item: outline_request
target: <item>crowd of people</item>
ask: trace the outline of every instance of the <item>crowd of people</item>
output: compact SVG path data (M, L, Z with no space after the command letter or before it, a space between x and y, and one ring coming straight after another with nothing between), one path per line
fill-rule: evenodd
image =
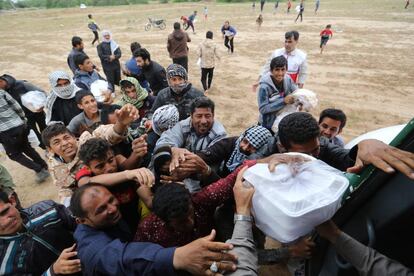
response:
M9 158L34 171L38 184L52 176L59 202L45 200L28 207L22 206L12 178L5 167L0 166L0 275L54 275L59 274L92 275L222 275L257 275L261 255L272 262L294 258L309 258L315 243L304 237L269 253L264 249L264 234L254 226L251 210L254 188L243 180L244 170L258 163L267 163L272 172L278 164L307 161L285 152L298 152L308 154L342 171L357 173L365 166L371 164L388 173L399 170L414 180L414 154L391 147L377 140L365 140L349 150L340 136L348 120L342 110L334 108L323 109L317 121L310 113L300 111L289 114L280 121L277 132L273 131L272 126L282 108L295 102L294 92L304 87L307 77L307 54L297 48L299 33L293 30L285 33L284 47L275 50L264 64L258 79L253 85L258 101L258 123L249 127L236 136L228 136L224 125L216 118L215 104L207 95L211 86L216 59L220 58L210 30L206 34L206 39L198 46L203 92L188 82L188 43L192 41L179 22L174 23L172 32L168 37L167 47L172 63L166 68L152 59L150 53L137 42L130 43L131 57L122 65L120 61L123 52L108 30L101 31L101 43L96 35L99 27L90 14L89 27L93 33L105 78L99 74L99 69L84 51L83 40L77 36L72 37L72 50L66 59L71 73L56 70L49 75L50 93L7 74L0 75L0 140ZM360 271L385 271L391 269L409 272L403 266L360 244L329 221L315 228L319 234L332 242L340 253ZM35 111L27 109L20 98L33 89L48 94L44 108ZM226 20L221 30L228 51L233 54L236 29ZM30 128L35 131L47 156L47 163L30 144L27 137ZM90 88L97 81L106 81L107 85L102 98L97 98ZM321 51L331 35L329 25L321 34ZM378 262L369 267L356 261L364 257ZM195 11L186 23L194 32ZM114 97L118 86L121 94ZM355 246L340 246L351 243Z

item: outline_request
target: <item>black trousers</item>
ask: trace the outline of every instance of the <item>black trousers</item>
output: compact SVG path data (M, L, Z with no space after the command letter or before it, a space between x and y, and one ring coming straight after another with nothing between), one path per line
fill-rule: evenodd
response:
M27 123L28 127L34 131L37 137L40 142L40 147L44 149L45 149L45 145L44 147L41 136L41 132L46 128L45 115L45 113L43 112L36 112L38 113L34 113L28 114L26 113L28 121Z
M191 27L193 32L195 32L195 29L192 21L187 21L187 27L184 29L187 30Z
M174 64L178 64L182 66L186 69L186 70L188 74L188 58L187 56L183 56L185 57L173 58L172 60Z
M225 36L224 44L226 48L227 47L233 54L234 48L233 42L234 38L233 36L231 39L227 36Z
M295 21L296 22L299 18L300 16L301 20L300 19L301 23L303 21L303 17L302 13L304 12L300 12L297 17Z
M92 31L94 35L94 40L92 42L92 46L96 41L100 41L99 40L98 32L96 31Z
M210 89L213 77L214 67L212 68L201 68L201 82L203 86L204 91L206 91L208 89Z
M112 86L115 90L115 85L119 85L119 83L121 79L121 71L120 67L105 67L103 64L103 69L108 83L112 84Z
M10 159L15 161L24 166L35 171L36 172L40 172L43 168L47 169L47 164L35 150L31 146L28 140L27 136L29 132L29 128L22 125L0 133L0 143L2 143L7 154Z

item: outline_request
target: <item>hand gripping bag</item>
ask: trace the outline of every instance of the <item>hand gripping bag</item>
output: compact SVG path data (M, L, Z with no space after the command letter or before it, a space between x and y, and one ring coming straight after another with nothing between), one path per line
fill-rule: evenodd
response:
M268 164L257 164L248 169L244 174L244 178L255 187L255 193L253 197L253 206L252 211L257 227L263 231L266 235L283 243L291 242L311 232L314 227L331 218L340 206L342 196L349 184L348 181L341 172L329 166L325 163L315 159L311 161L303 163L281 164L277 166L275 172L271 173L268 169Z

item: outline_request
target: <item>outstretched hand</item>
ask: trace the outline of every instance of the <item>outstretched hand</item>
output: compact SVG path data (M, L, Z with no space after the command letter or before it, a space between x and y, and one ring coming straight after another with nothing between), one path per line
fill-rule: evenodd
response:
M193 275L212 275L219 276L223 274L214 273L209 269L213 262L216 262L218 267L218 271L235 271L236 267L235 263L238 258L234 255L226 252L232 249L233 245L227 243L213 242L216 234L214 229L208 236L196 240L184 246L177 248L175 251L173 259L173 265L176 270L184 270L191 273Z
M401 172L411 179L414 179L414 154L410 152L404 151L388 145L378 140L372 139L367 139L369 140L364 140L358 143L358 151L356 159L354 166L347 169L347 172L354 173L359 173L365 165L371 164L383 171L387 173L392 173L396 170Z

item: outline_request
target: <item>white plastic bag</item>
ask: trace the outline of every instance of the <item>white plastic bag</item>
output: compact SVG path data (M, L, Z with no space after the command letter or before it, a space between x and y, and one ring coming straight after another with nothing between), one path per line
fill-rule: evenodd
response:
M40 144L40 142L34 131L31 128L30 131L28 135L28 140L30 144L33 147L31 148L35 148L39 146Z
M196 63L197 65L197 66L201 67L201 58L199 57Z
M104 102L105 98L105 93L107 93L108 89L108 82L103 80L95 80L91 85L90 90L94 96L97 102Z
M291 94L295 100L293 104L289 104L284 107L279 111L275 120L271 128L274 133L278 133L278 126L281 120L286 116L292 113L300 111L308 112L317 106L318 102L317 97L315 93L309 90L305 89L298 89Z
M253 197L253 214L255 218L256 225L268 236L281 242L286 243L291 242L311 232L314 227L331 218L340 206L342 195L349 185L348 181L341 172L329 166L325 163L319 160L315 160L299 164L281 164L277 166L275 172L271 173L268 169L267 164L258 164L250 168L245 172L243 177L255 187L255 193Z
M45 106L46 102L46 94L40 91L29 91L21 96L21 100L23 105L31 111L34 112L38 112Z

